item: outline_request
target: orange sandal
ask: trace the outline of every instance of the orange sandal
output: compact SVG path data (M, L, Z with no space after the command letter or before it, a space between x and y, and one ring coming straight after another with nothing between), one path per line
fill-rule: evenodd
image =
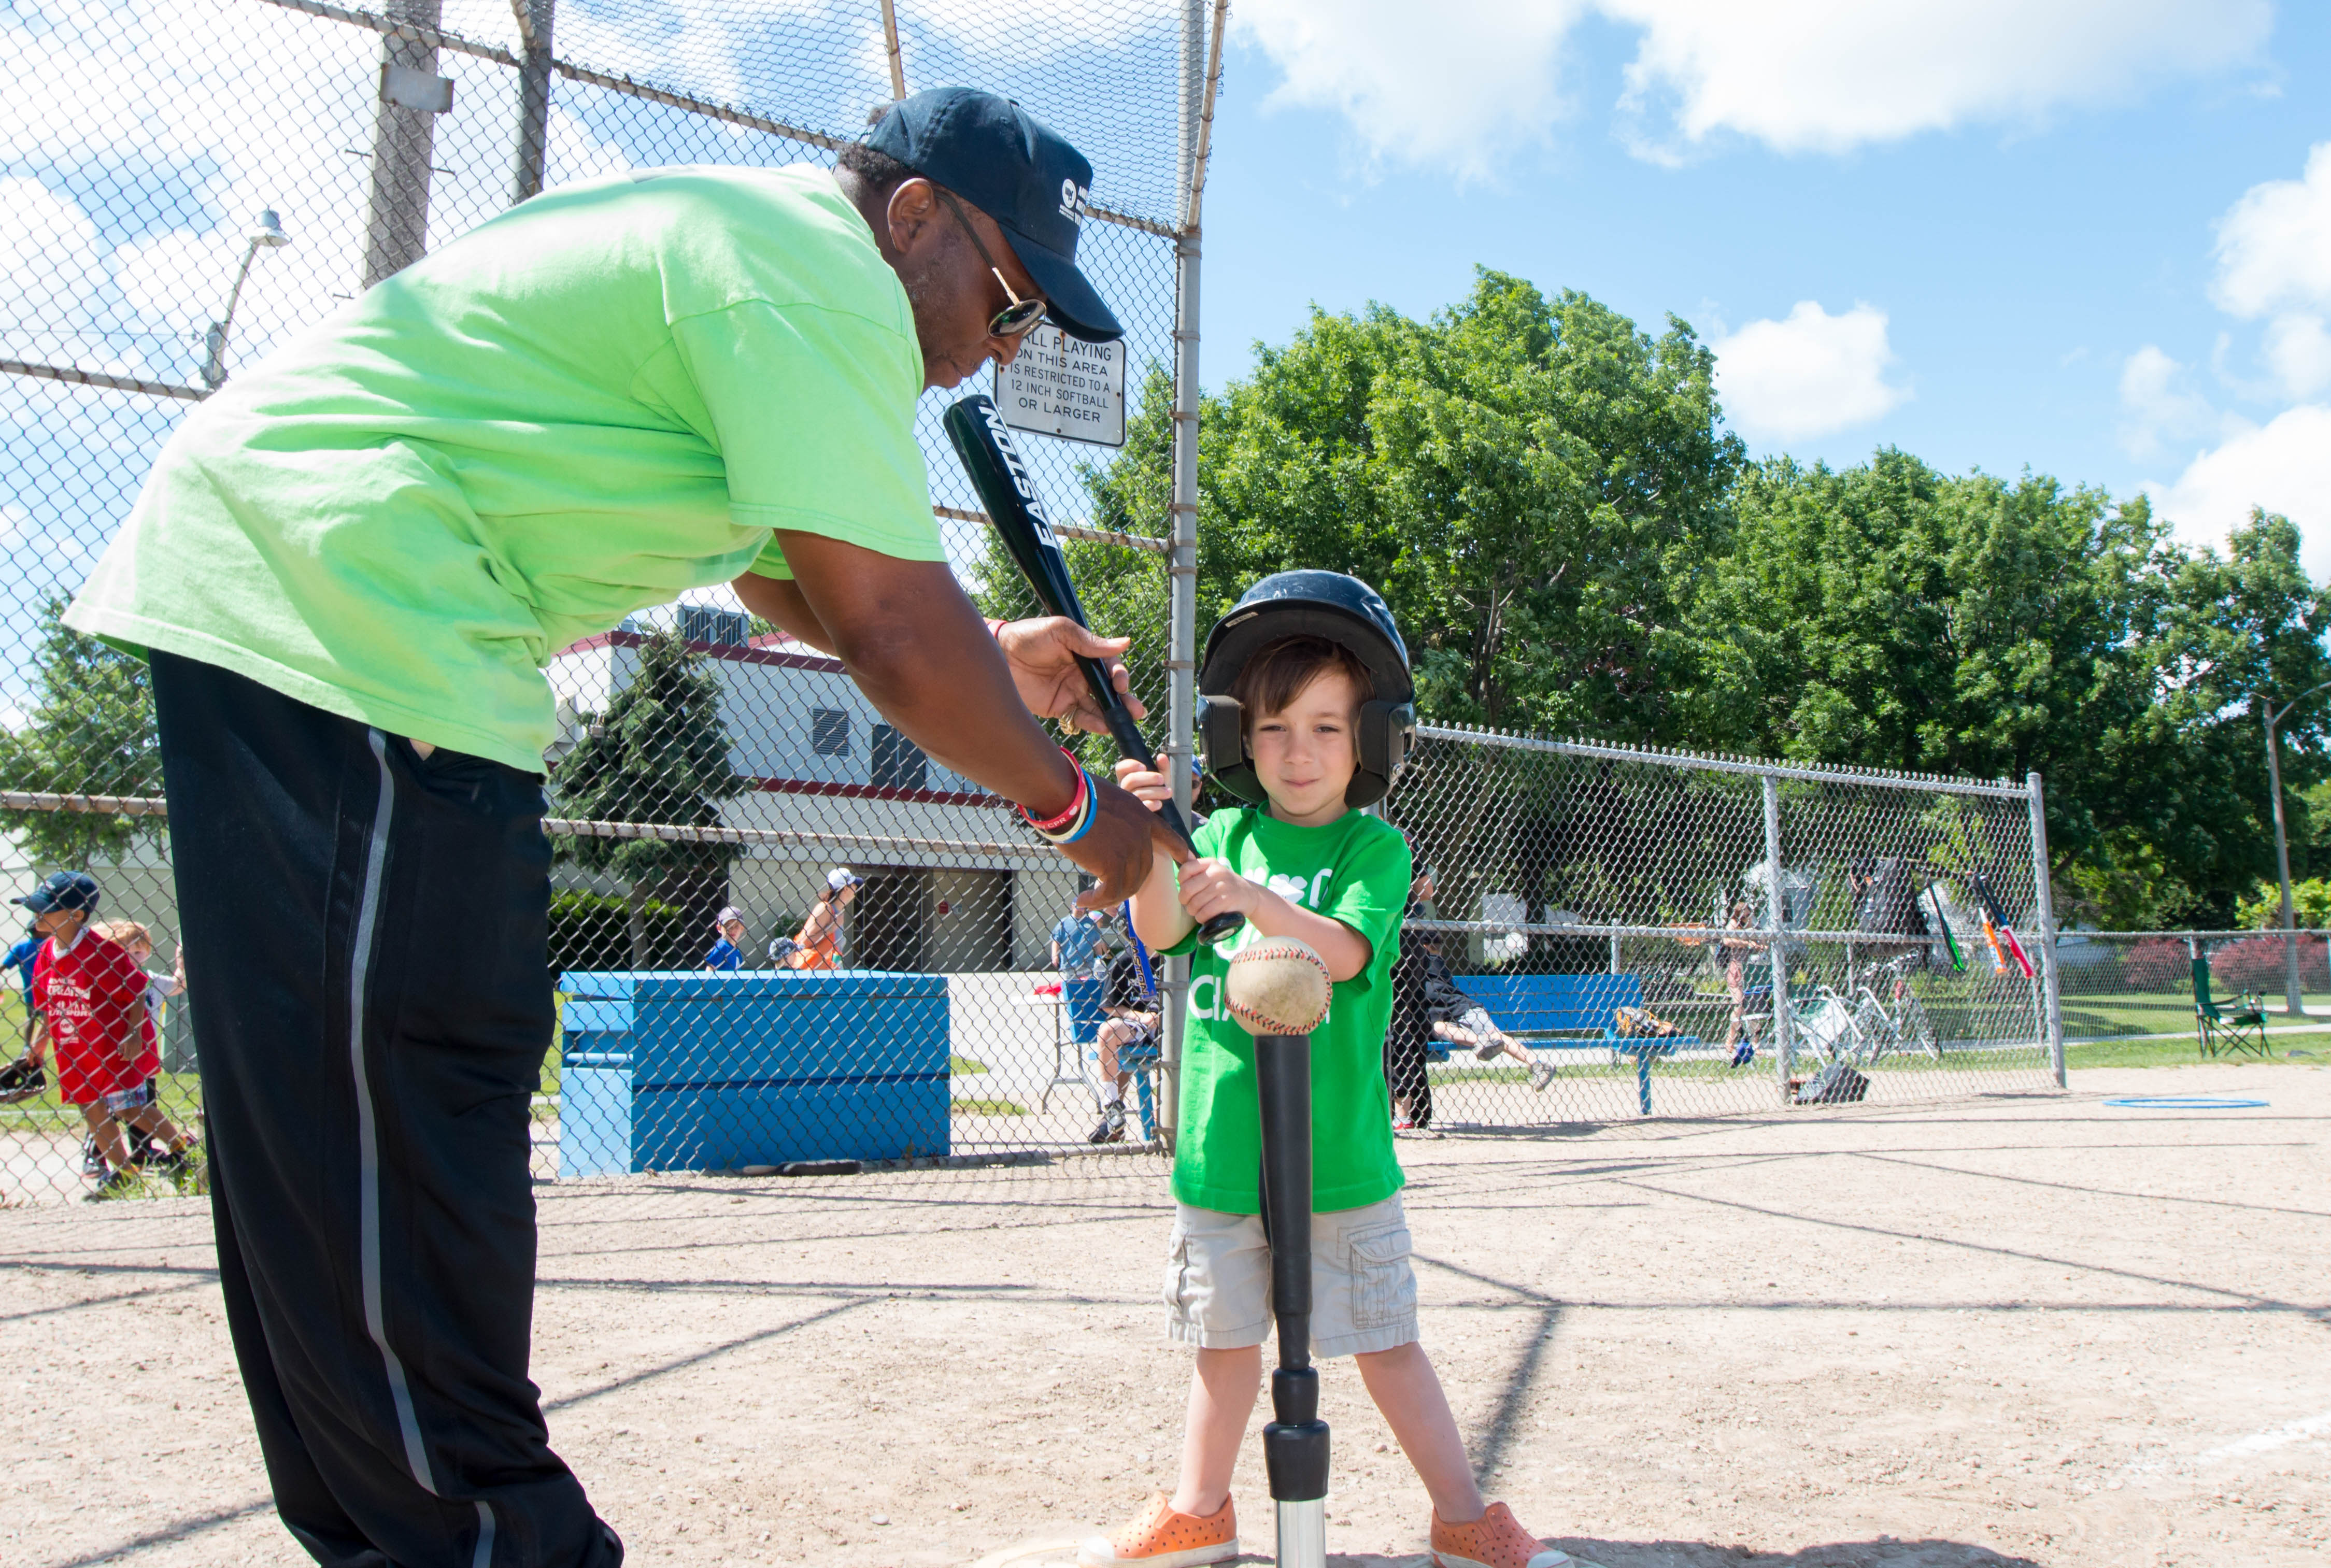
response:
M1435 1512L1432 1520L1430 1540L1434 1568L1600 1568L1596 1565L1547 1546L1524 1530L1505 1503L1491 1503L1480 1519L1461 1525L1448 1525Z
M1139 1563L1145 1568L1183 1568L1224 1561L1240 1554L1232 1501L1227 1497L1213 1516L1202 1518L1175 1511L1166 1494L1159 1493L1137 1519L1112 1536L1090 1538L1079 1548L1078 1562L1089 1568L1111 1568L1115 1564Z

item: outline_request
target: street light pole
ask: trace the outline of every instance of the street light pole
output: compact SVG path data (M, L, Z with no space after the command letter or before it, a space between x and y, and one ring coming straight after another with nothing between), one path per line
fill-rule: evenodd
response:
M255 225L248 232L246 249L222 318L210 326L205 335L206 356L200 375L205 385L214 391L223 385L228 375L225 361L225 348L240 294L250 273L259 248L274 249L289 242L276 211L263 208Z
M2331 685L2331 681L2320 682L2276 709L2266 693L2260 693L2259 708L2265 732L2280 894L2280 918L2285 939L2286 1007L2288 1017L2304 1017L2295 933L2294 899L2288 860L2284 806L2279 779L2277 727L2299 702Z

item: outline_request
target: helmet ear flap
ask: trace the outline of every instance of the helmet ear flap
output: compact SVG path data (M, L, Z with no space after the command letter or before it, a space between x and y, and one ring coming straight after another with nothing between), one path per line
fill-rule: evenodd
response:
M1265 797L1249 758L1244 742L1242 705L1235 698L1225 695L1206 695L1200 698L1197 717L1198 737L1204 748L1207 773L1232 796L1259 804Z
M1371 700L1361 706L1356 727L1357 767L1345 794L1346 804L1356 808L1370 805L1384 798L1406 755L1415 726L1413 703Z

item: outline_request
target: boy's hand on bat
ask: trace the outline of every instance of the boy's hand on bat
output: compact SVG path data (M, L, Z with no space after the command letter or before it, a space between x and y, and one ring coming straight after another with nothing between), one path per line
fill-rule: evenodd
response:
M1118 761L1114 765L1115 779L1118 786L1140 800L1153 812L1157 812L1173 798L1171 784L1167 775L1134 759L1127 758Z
M1108 733L1106 719L1074 658L1079 655L1105 661L1134 718L1146 717L1146 707L1129 694L1129 672L1118 658L1130 647L1130 638L1102 638L1064 616L1046 616L1008 622L997 630L997 641L1005 657L1017 693L1033 716L1063 720L1077 729L1097 734Z
M1275 897L1265 889L1242 876L1224 860L1195 858L1182 861L1179 870L1179 897L1184 907L1201 926L1223 913L1236 913L1251 919L1262 901Z

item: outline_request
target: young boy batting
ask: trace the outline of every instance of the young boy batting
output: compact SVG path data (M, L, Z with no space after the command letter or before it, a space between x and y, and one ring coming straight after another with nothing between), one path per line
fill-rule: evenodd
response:
M1387 791L1413 721L1407 654L1387 607L1370 587L1339 573L1283 572L1255 584L1209 637L1200 683L1208 769L1223 791L1249 803L1214 813L1194 835L1199 858L1178 868L1163 855L1131 902L1136 932L1156 951L1194 955L1173 1185L1177 1203L1166 1290L1171 1337L1196 1349L1178 1485L1113 1536L1085 1543L1081 1563L1172 1568L1225 1560L1240 1553L1230 1481L1261 1377L1261 1346L1270 1326L1270 1252L1260 1215L1260 1109L1252 1041L1222 1005L1229 957L1252 939L1299 937L1325 959L1335 983L1329 1019L1313 1033L1313 1339L1320 1357L1348 1355L1432 1498L1431 1544L1436 1568L1571 1568L1575 1559L1541 1545L1502 1503L1484 1503L1453 1415L1418 1337L1414 1282L1382 1058L1392 999L1390 978L1411 879L1411 851L1396 830L1360 810ZM1124 762L1119 783L1155 807L1171 795L1165 775ZM1245 927L1218 948L1197 944L1197 927L1227 909L1245 916Z

